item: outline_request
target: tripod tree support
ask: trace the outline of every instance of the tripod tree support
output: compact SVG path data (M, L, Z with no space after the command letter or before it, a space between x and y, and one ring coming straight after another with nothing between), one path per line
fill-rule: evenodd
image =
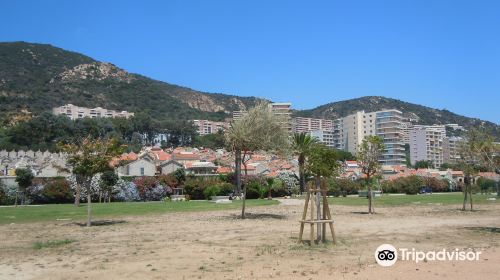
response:
M336 240L332 216L328 204L326 193L327 192L326 188L321 188L318 180L316 189L313 189L311 185L307 190L302 218L300 222L299 244L303 242L304 229L306 224L310 224L310 235L309 242L312 246L313 243L326 242L326 227L328 224L332 238L333 244L336 244ZM315 233L314 225L317 225L316 240L314 237L314 231ZM308 208L310 208L310 215L308 220L307 217ZM315 213L315 206L316 208L316 216Z

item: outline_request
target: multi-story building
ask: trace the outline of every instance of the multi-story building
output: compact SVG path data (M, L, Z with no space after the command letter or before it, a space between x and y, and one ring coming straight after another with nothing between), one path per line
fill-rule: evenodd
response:
M318 130L311 131L307 132L313 137L318 139L318 141L328 147L332 148L336 148L334 140L334 132L330 130L326 130L320 129Z
M406 144L410 144L410 132L413 127L413 124L410 122L402 122L402 127L403 139L403 143Z
M292 114L291 109L291 103L270 103L269 106L273 113L279 118L282 125L287 131L292 132L292 128L291 115Z
M280 118L280 121L285 129L290 132L292 132L291 111L291 103L270 103L269 105L270 111L271 109L273 113ZM240 111L233 111L233 120L237 120L241 118L242 116L246 114L246 111L242 110L238 110Z
M81 107L70 104L67 104L62 106L53 108L52 112L55 115L63 115L68 116L71 120L86 118L84 117L97 118L110 118L119 117L128 118L134 116L134 114L126 111L118 111L106 109L101 107L91 108Z
M460 137L445 137L443 140L443 162L446 163L456 163L460 158L460 149L461 143L463 143L464 139Z
M365 113L363 110L356 113L334 121L334 137L333 141L336 148L351 152L353 154L357 154L360 145L365 137L370 135L377 136L383 139L385 149L379 160L381 164L388 165L404 165L406 160L403 140L402 123L402 112L394 109Z
M410 161L413 166L418 161L431 161L435 169L443 163L443 141L446 136L446 130L444 125L434 125L430 126L422 125L415 125L410 131Z
M201 135L213 134L218 132L219 131L224 131L229 128L229 123L225 122L219 122L207 120L193 120L193 122L197 129L198 134Z
M320 130L333 131L333 122L334 121L325 119L307 118L301 117L297 117L292 119L292 129L294 133L310 132L313 131Z

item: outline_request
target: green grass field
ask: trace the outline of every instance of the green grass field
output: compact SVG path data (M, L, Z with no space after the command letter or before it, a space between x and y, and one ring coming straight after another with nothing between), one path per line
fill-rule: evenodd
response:
M218 204L207 201L192 201L182 202L118 202L102 204L96 203L92 203L92 213L93 219L120 217L121 216L136 216L159 213L201 211L220 210L237 209L241 208L241 201L235 201L229 204ZM0 224L15 223L22 223L42 221L68 220L81 222L86 219L87 212L86 204L82 204L79 208L71 204L55 204L51 205L33 206L4 207L0 207ZM278 204L278 202L273 200L264 200L250 199L246 201L248 207Z
M446 205L459 204L463 203L463 193L433 193L435 194L419 195L384 195L375 198L375 205L384 206L420 205L426 205L441 204ZM336 198L329 198L329 202L335 205L351 205L355 206L360 205L367 205L367 199L359 197L340 197ZM478 204L491 204L500 203L500 199L492 195L485 195L477 194L473 196L473 203ZM496 200L488 200L488 198L496 198Z
M234 201L230 204L218 204L207 201L189 201L187 202L118 202L107 204L103 204L93 203L92 212L94 220L124 216L137 216L150 214L163 213L221 210L236 209L241 208L241 201ZM42 221L49 221L66 220L78 222L83 222L86 218L86 203L77 208L71 204L57 204L53 205L8 207L0 207L0 224L17 223L24 223ZM409 205L420 206L437 205L441 204L446 205L460 205L463 200L463 193L440 193L442 194L420 195L385 195L375 198L375 205L380 206L400 206ZM329 202L333 205L349 205L356 206L367 205L367 199L359 197L339 197L337 198L329 198ZM476 194L473 198L475 204L496 204L500 203L500 199L492 200L487 200L496 196ZM273 200L267 200L249 199L247 202L248 207L279 204Z

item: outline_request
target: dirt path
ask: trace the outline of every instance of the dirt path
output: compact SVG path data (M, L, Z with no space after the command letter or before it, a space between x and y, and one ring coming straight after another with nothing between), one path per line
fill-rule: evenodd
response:
M96 226L89 229L71 223L59 221L41 223L6 225L0 226L0 279L274 279L498 279L500 270L500 206L479 206L480 211L463 213L454 206L378 208L375 215L360 214L365 208L341 206L333 207L338 242L337 246L310 246L297 244L301 206L294 204L251 208L248 220L237 219L238 211L187 213L124 218L122 222L109 225ZM381 267L374 261L374 250L382 243L422 250L434 250L462 248L472 248L482 251L481 259L476 262L424 262L418 263L399 261L392 267ZM54 248L32 249L35 241L71 239L77 242Z

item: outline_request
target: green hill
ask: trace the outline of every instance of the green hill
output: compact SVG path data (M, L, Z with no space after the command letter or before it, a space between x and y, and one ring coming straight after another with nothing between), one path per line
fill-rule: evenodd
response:
M69 103L80 106L91 107L100 107L146 114L156 120L177 120L203 118L218 120L228 117L231 111L245 109L256 104L261 99L253 97L244 97L222 94L202 92L152 79L136 74L129 73L112 64L97 61L87 56L48 45L22 42L0 43L0 123L5 124L28 118L61 105ZM447 110L439 110L394 99L376 96L368 96L360 98L330 103L309 110L295 111L293 115L323 118L333 118L342 117L359 110L372 111L395 108L400 110L408 117L415 119L422 124L437 124L454 123L467 127L485 127L500 139L500 126L490 122L458 115Z
M22 114L38 114L44 111L49 111L54 107L69 103L80 106L93 107L99 106L110 109L125 110L137 113L143 112L158 120L171 119L189 119L198 118L221 119L227 116L233 110L244 109L255 104L259 99L252 97L243 97L221 94L204 93L187 88L151 79L140 75L128 73L112 64L97 61L87 56L48 45L19 42L0 43L0 119L8 122Z

